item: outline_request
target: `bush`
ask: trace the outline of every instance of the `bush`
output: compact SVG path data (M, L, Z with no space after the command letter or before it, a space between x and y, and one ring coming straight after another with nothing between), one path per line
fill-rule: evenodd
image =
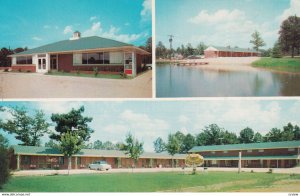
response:
M120 72L121 77L123 78L127 78L127 74L123 72Z
M31 73L31 70L28 70L25 72L30 73Z
M78 75L80 74L80 70L78 68L76 71L77 76Z
M52 74L52 70L48 70L48 74Z
M272 174L273 173L273 169L270 168L268 172L266 173Z
M98 68L99 67L94 67L93 69L95 77L97 77L98 73L99 73Z
M21 68L19 68L18 71L21 72L22 72Z
M8 181L10 176L8 154L8 150L5 148L1 146L0 147L0 175L1 173L0 178L0 189L2 189L2 185L3 185Z
M7 69L4 69L4 72L9 72L9 69L5 68Z

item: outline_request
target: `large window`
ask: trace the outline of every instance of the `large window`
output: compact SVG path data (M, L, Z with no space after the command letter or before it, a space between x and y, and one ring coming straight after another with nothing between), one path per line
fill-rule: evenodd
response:
M16 63L19 64L32 64L32 56L18 56L20 57L16 57Z
M92 53L74 54L73 57L73 61L75 65L78 64L110 64L110 53L108 52L102 52L98 53ZM80 60L80 56L81 58L81 63Z

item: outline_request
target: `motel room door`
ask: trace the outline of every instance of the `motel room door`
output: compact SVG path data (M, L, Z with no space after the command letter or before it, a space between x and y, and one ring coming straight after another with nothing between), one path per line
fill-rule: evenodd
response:
M124 53L124 73L128 75L132 75L132 53L126 53L128 52Z
M38 61L37 72L43 73L47 71L46 62L46 55L38 55Z

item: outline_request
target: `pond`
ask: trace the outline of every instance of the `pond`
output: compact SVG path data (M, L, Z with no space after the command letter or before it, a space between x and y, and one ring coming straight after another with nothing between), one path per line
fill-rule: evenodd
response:
M192 67L169 65L156 65L156 97L200 97L243 96L300 96L300 74L294 74L273 72L264 70L250 71L224 71L210 70Z

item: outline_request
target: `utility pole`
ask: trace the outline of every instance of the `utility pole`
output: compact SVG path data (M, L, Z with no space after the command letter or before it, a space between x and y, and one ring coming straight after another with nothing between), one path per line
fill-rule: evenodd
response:
M169 36L170 50L170 60L172 58L173 54L172 43L174 35L167 35Z

